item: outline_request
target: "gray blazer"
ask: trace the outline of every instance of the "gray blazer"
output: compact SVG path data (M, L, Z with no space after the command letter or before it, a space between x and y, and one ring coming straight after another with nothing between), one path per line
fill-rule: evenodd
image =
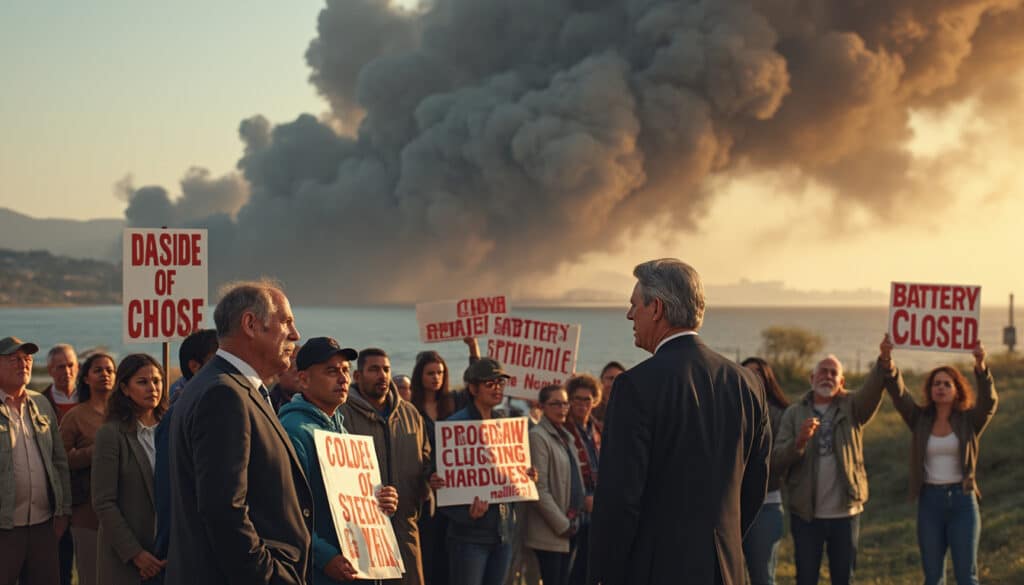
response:
M142 550L152 551L155 537L155 502L153 494L153 468L137 436L137 424L111 421L104 424L97 432L94 445L92 483L93 506L99 519L97 554L97 583L117 585L140 583L140 575L132 560Z

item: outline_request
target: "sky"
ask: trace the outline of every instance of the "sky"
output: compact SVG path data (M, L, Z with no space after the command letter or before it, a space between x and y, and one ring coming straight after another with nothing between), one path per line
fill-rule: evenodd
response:
M316 34L316 19L324 3L315 0L253 1L246 4L184 1L168 4L128 1L59 3L13 0L0 4L0 69L5 75L0 96L0 205L32 216L80 219L123 217L126 202L114 186L130 175L133 185L161 185L179 194L178 181L195 165L217 176L233 172L244 147L238 135L239 122L259 113L275 124L291 122L302 112L323 119L331 108L310 82L304 53ZM927 179L920 183L941 192L866 204L840 196L830 187L786 169L740 168L726 176L713 176L706 188L713 192L692 226L667 224L652 209L650 225L641 225L612 250L590 251L535 278L535 291L629 288L632 265L652 257L675 256L692 263L710 284L727 284L743 279L781 281L789 288L822 291L859 289L888 290L890 280L980 284L987 304L1004 304L1008 292L1024 290L1024 271L1019 270L1024 212L1024 179L1018 169L1024 150L1024 123L1020 116L992 115L985 104L967 96L934 109L913 112L908 148L916 156L909 171ZM1023 62L1017 74L1024 81Z

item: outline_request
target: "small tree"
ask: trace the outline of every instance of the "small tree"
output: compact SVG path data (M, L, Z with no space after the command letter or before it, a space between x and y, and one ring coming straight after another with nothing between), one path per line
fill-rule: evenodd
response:
M765 357L775 370L778 377L790 380L805 378L811 366L810 361L814 355L822 351L825 343L824 338L818 334L799 327L791 326L773 326L762 330L763 348Z

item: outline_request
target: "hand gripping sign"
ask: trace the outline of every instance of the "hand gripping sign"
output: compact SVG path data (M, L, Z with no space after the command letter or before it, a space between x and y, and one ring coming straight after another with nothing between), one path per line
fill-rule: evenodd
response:
M340 434L314 429L314 439L325 488L342 554L357 569L357 579L400 579L405 570L396 538L390 520L379 509L374 492L382 485L372 437Z
M124 325L123 338L125 343L169 341L185 337L200 327L208 290L208 246L207 229L125 229L123 239L123 297Z
M507 313L508 304L505 295L467 298L455 300L420 303L416 305L416 315L422 342L427 343L462 340L467 337L480 337L489 335L489 320L491 315Z
M445 487L438 490L438 506L471 504L475 497L493 504L502 502L533 501L538 499L536 486L526 473L531 466L527 417L466 421L442 421L435 423L435 441L437 448L437 474L445 480Z
M492 335L487 342L487 356L499 361L510 376L505 392L507 396L532 400L537 400L540 389L549 384L563 384L572 375L576 368L581 327L577 324L550 322L512 316L496 315L492 319Z
M959 352L971 352L978 341L980 314L980 286L892 282L888 330L895 347L900 348L934 351Z

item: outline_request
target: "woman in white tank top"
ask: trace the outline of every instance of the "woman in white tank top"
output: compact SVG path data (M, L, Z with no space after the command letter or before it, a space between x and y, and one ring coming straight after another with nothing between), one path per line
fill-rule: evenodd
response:
M979 341L973 352L977 394L961 373L951 366L940 366L929 373L923 391L923 405L916 404L907 391L900 374L887 387L894 405L912 431L911 467L910 472L911 495L918 498L918 537L925 585L943 583L946 552L950 552L958 585L978 584L977 553L981 526L978 499L980 495L975 475L980 437L996 409L997 398L991 375L985 364L985 350Z

